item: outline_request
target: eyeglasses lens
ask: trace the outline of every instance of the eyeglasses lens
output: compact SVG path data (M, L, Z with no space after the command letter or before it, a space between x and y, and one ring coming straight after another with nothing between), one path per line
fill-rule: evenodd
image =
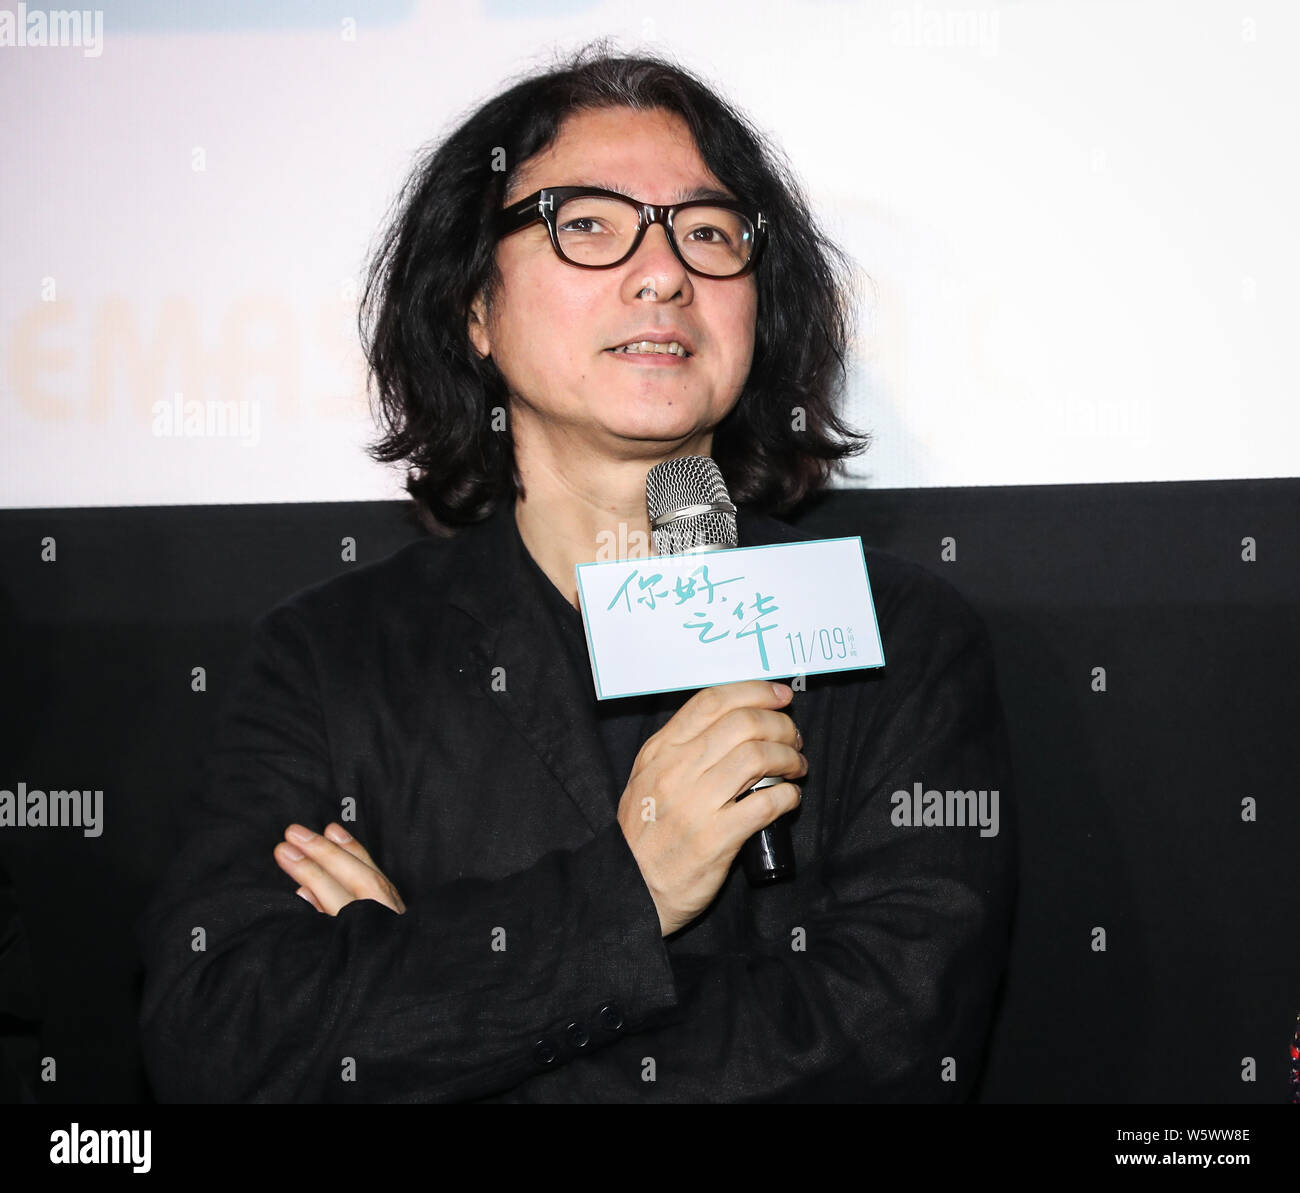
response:
M555 219L562 252L574 263L594 266L611 265L626 255L636 235L639 213L634 204L601 196L577 196L560 205ZM743 270L752 252L754 233L752 223L745 215L725 208L702 205L682 208L674 215L674 235L678 248L690 266L710 276L729 277Z

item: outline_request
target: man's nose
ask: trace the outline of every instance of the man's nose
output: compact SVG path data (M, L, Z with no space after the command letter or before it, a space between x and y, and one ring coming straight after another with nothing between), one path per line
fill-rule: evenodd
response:
M673 250L667 227L657 222L647 229L642 240L629 264L635 264L639 273L649 275L656 283L656 288L662 293L662 287L657 284L660 279L665 283L674 279L680 279L687 272Z

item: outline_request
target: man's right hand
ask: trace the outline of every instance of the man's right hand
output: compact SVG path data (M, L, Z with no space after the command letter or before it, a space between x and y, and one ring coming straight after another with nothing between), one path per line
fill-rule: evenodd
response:
M744 841L799 804L802 790L791 781L761 788L738 802L735 798L765 776L804 777L808 768L799 732L790 717L779 710L793 697L788 685L780 685L782 696L769 681L752 680L706 688L696 693L641 747L619 805L618 821L657 908L663 937L693 921L713 900Z

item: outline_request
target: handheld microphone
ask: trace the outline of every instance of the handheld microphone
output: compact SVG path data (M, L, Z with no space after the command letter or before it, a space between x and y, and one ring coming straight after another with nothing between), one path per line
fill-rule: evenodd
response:
M738 546L736 511L716 462L705 455L666 459L649 470L646 483L648 513L656 555L715 552ZM751 885L760 885L795 875L795 861L786 813L746 841L740 851L743 868ZM735 798L744 799L756 789L789 781L785 777L765 777Z

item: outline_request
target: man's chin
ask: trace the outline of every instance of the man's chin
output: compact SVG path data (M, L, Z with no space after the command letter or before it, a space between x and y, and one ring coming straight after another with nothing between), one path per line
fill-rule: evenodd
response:
M610 429L611 452L626 459L659 461L671 456L707 456L712 449L712 433L693 425L683 429L672 426L650 426L642 423L635 425L629 424Z

